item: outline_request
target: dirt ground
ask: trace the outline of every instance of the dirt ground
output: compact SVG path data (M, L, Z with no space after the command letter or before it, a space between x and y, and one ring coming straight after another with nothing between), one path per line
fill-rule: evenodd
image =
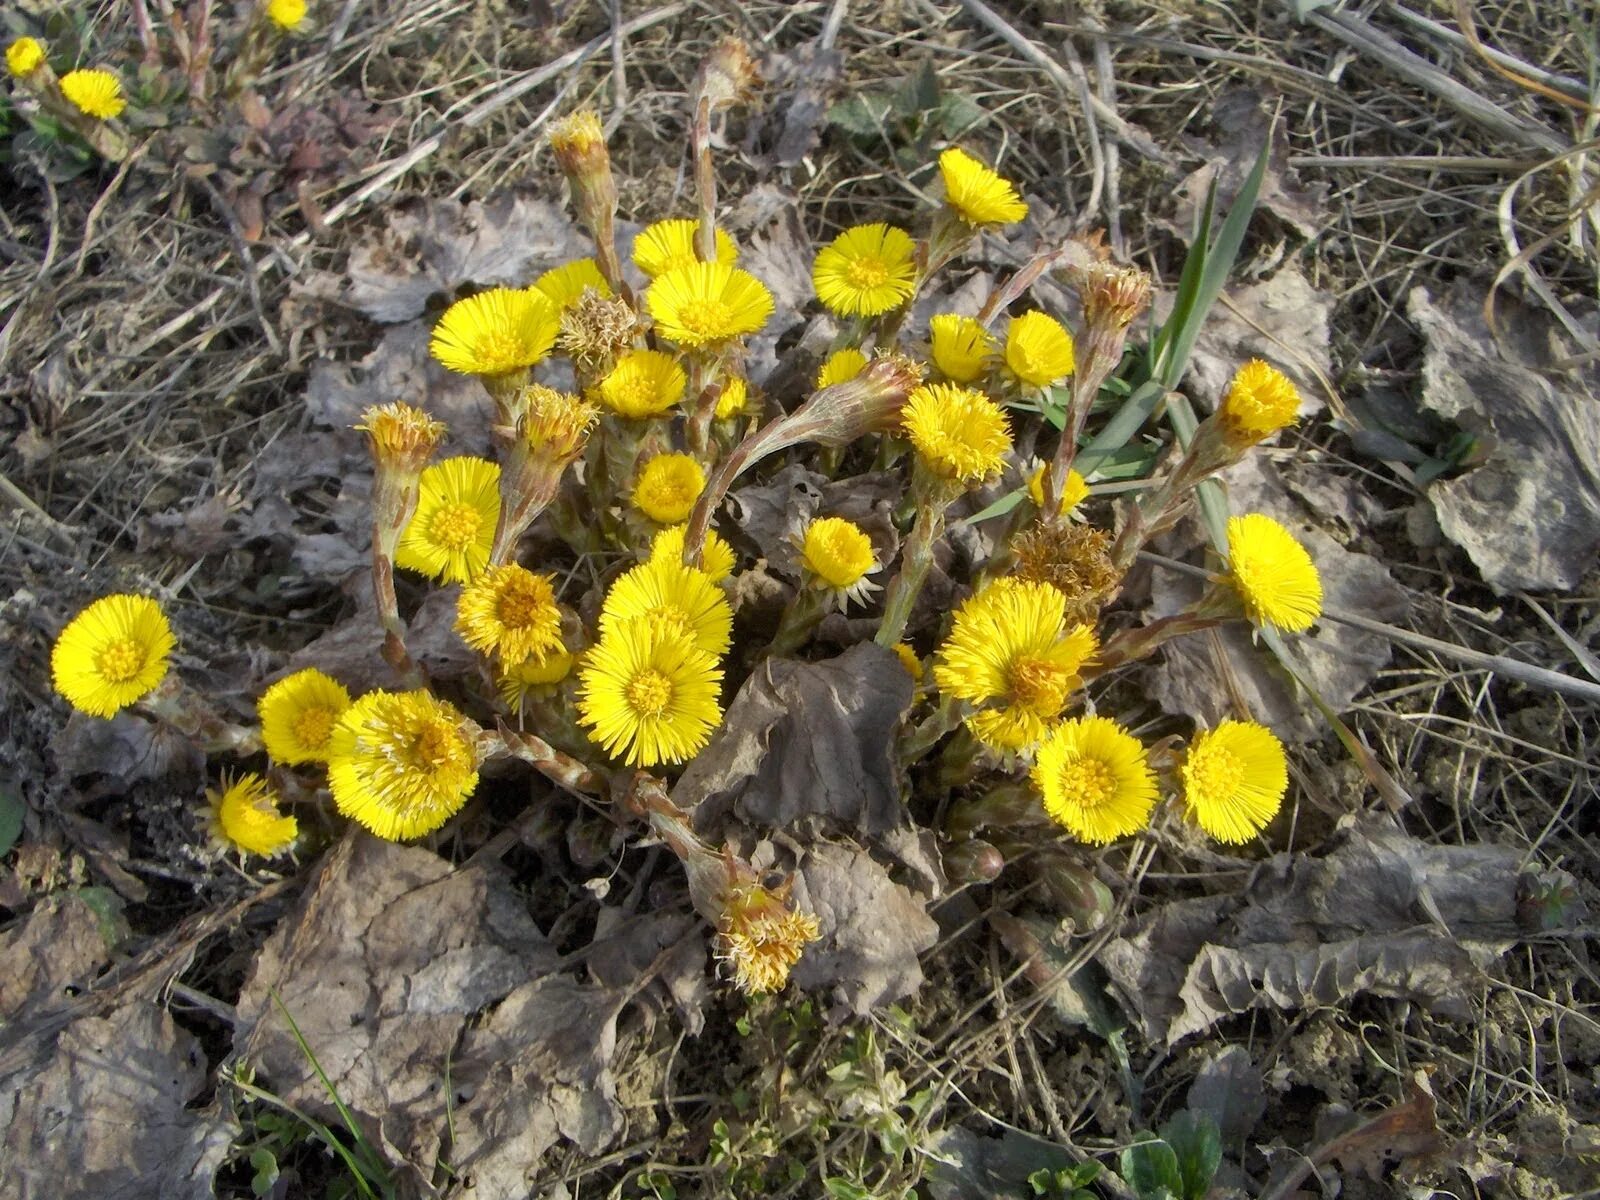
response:
M1185 1110L1210 1112L1223 1133L1216 1195L1600 1197L1600 987L1592 957L1600 875L1597 703L1418 642L1347 640L1324 647L1347 725L1407 795L1387 798L1316 714L1293 716L1293 813L1256 844L1222 853L1170 826L1090 858L1115 900L1105 924L1069 930L1026 854L997 880L929 896L930 946L887 964L877 999L834 986L744 1001L670 922L613 933L658 904L670 864L570 796L502 778L459 828L379 862L309 806L298 861L243 867L206 849L202 793L217 771L182 743L70 716L47 669L53 636L91 598L119 589L159 595L181 639L177 669L244 715L265 682L350 619L348 444L327 413L414 381L403 332L456 297L448 256L513 254L486 235L463 250L461 220L559 252L566 188L542 138L551 118L588 104L604 116L626 221L693 210L684 95L711 45L736 33L758 51L766 86L721 132L719 186L741 236L792 210L812 245L857 220L917 221L937 149L957 139L1000 164L1032 203L1037 236L1103 228L1116 257L1175 285L1207 181L1231 194L1272 128L1268 180L1219 319L1190 376L1202 403L1246 353L1284 360L1318 409L1231 487L1281 503L1364 572L1344 606L1452 645L1595 682L1597 461L1597 15L1582 3L1290 5L971 3L502 3L483 0L323 1L261 76L255 126L232 101L184 99L152 72L142 83L126 161L72 163L30 140L15 112L0 181L0 800L17 821L0 886L0 1076L13 1161L63 1162L14 1089L52 1089L76 1138L64 1045L146 1038L187 1081L152 1113L133 1092L117 1119L166 1131L151 1144L204 1166L183 1188L128 1166L130 1195L301 1196L363 1195L347 1163L274 1096L339 1129L336 1110L282 1047L239 1056L245 1025L269 1008L260 956L277 955L283 997L331 1005L321 982L348 968L379 1026L423 968L377 955L378 899L432 886L465 951L547 956L572 994L537 997L562 1046L507 1066L483 1040L505 1032L470 1006L448 1035L476 1088L523 1098L446 1143L520 1163L526 1196L1070 1196L1033 1172L1091 1159L1115 1169L1131 1140ZM20 3L12 22L131 65L140 52L128 5ZM351 1081L353 1107L388 1105L383 1152L441 1157L419 1068L391 1045L407 1081ZM1199 669L1170 659L1115 695L1153 737L1169 732ZM1496 389L1568 406L1571 425L1512 427L1472 402ZM404 1170L392 1194L475 1194L471 1172ZM501 863L469 896L432 864L482 864ZM1123 595L1129 614L1162 605L1165 585L1146 577ZM1516 911L1495 912L1474 888L1514 879ZM1091 1194L1154 1194L1103 1176ZM804 356L799 327L774 352ZM993 248L972 269L1008 266Z

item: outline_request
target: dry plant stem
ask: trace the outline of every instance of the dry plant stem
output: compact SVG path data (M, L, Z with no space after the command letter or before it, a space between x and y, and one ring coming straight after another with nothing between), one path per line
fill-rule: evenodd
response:
M693 399L693 407L685 427L686 444L689 453L709 465L710 430L722 389L711 385L718 373L716 364L699 353L689 355L689 373L688 393Z
M484 734L480 749L485 758L503 753L528 764L565 791L580 796L603 795L606 790L603 777L585 764L533 734L514 730L501 721L495 734Z
M1084 666L1080 674L1085 682L1095 679L1131 662L1147 657L1171 639L1218 627L1223 623L1223 618L1187 610L1119 632L1105 642L1097 652L1093 660Z
M132 6L134 23L142 48L141 66L146 68L158 71L161 61L161 50L151 20L146 0L133 0Z
M1021 296L1047 271L1056 265L1065 256L1061 250L1049 250L1037 254L1020 268L999 288L990 295L977 315L976 320L987 329L999 315Z
M695 232L695 248L697 257L703 262L714 263L718 259L715 235L715 218L717 198L717 189L711 145L711 98L702 96L696 103L692 132L695 163L695 176L699 222Z
M916 601L933 561L933 548L945 529L945 506L938 497L920 498L912 528L903 547L900 566L886 593L883 618L875 642L882 647L891 648L901 641Z
M261 748L260 738L254 729L239 726L221 716L210 704L192 690L175 674L169 674L157 688L137 702L136 709L178 731L208 754L252 754Z
M375 602L380 622L385 634L382 649L383 657L395 671L402 676L407 687L413 689L426 688L426 681L410 655L405 643L405 628L400 618L394 584L394 565L392 557L381 548L375 530L372 569Z
M212 54L211 31L211 0L197 0L194 10L194 34L192 50L187 66L188 84L192 100L203 101L206 97Z

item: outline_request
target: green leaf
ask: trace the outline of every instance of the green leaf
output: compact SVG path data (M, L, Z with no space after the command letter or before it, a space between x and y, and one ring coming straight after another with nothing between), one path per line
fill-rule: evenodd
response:
M828 122L853 136L863 138L887 137L887 122L895 104L894 97L888 93L868 91L849 97L830 106L827 116Z
M1149 1134L1143 1134L1145 1140L1137 1141L1123 1150L1121 1157L1121 1174L1141 1200L1164 1200L1181 1194L1182 1178L1177 1157L1171 1146Z
M941 89L939 79L930 60L925 59L916 73L906 79L897 90L894 97L894 108L899 115L909 118L936 111L941 103Z
M872 1193L860 1185L840 1177L825 1177L823 1183L829 1197L833 1200L874 1200Z
M955 140L987 120L987 111L962 93L947 93L940 102L933 118L939 132L946 140Z
M249 1162L254 1170L251 1183L252 1193L258 1197L268 1195L279 1176L279 1166L275 1155L266 1147L258 1147L249 1155Z
M9 787L0 788L0 856L7 854L20 838L26 806L20 796Z
M1182 1110L1166 1123L1161 1130L1162 1137L1172 1148L1177 1158L1182 1182L1181 1193L1186 1200L1201 1200L1209 1190L1221 1159L1221 1141L1218 1126L1210 1113Z

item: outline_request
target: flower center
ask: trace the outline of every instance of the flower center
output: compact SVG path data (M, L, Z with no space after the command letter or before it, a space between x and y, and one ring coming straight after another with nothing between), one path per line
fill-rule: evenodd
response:
M631 709L641 717L658 717L664 712L672 699L673 689L671 681L659 671L647 668L630 680L625 689L626 698Z
M1083 758L1062 765L1058 776L1063 796L1084 810L1093 811L1105 806L1116 794L1116 781L1108 766L1098 759Z
M697 497L697 493L692 487L690 481L681 478L669 477L656 480L654 487L650 490L649 498L657 508L675 508L689 506Z
M1207 747L1198 755L1192 755L1188 764L1189 789L1194 795L1203 796L1215 801L1236 795L1245 776L1245 765L1237 755L1221 747Z
M889 273L884 263L875 259L856 259L849 264L845 272L846 279L851 287L862 291L884 286L889 281Z
M486 368L482 373L489 374L506 372L525 365L525 358L523 340L515 330L500 328L482 330L474 348L476 355Z
M304 747L318 750L326 744L335 720L335 714L329 709L319 706L313 706L307 708L296 717L292 727L296 738Z
M849 532L839 533L824 532L809 545L805 557L807 565L828 584L836 588L849 587L858 582L874 564L869 542L863 547L860 539L850 536Z
M126 683L134 679L143 668L145 656L138 642L129 637L109 643L98 652L95 663L98 673L107 681L114 684Z
M1027 657L1018 659L1011 667L1009 680L1011 693L1016 703L1040 716L1053 716L1061 711L1074 678L1074 674L1058 664Z
M476 541L483 524L482 516L476 508L467 503L444 504L434 513L428 528L430 538L439 546L451 551L460 552L465 550Z
M429 720L416 730L405 756L409 768L423 773L436 774L461 768L465 753L465 746L459 732L452 724L439 720Z
M720 337L726 335L731 328L733 313L731 307L723 301L714 299L698 299L683 303L677 314L679 324L693 333L703 337Z
M620 408L630 411L642 411L654 406L656 399L656 388L653 380L646 375L637 374L620 381L616 387L616 394Z
M527 629L542 623L549 615L549 609L544 592L537 580L521 576L515 576L502 585L496 603L496 613L500 623L509 629Z

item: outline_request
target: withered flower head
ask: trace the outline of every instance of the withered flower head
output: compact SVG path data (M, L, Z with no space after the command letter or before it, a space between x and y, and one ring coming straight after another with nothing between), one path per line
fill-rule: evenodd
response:
M562 170L570 175L586 173L602 166L609 171L609 160L603 127L597 114L593 110L583 109L557 121L550 128L548 140Z
M771 889L754 882L737 883L728 889L718 930L717 957L731 967L736 988L747 994L766 994L781 991L807 945L819 939L820 925L815 915L795 910L788 899L792 881L787 880Z
M598 408L577 396L536 384L526 387L520 394L518 434L531 451L544 454L559 461L569 461L581 452L599 416Z
M414 476L421 471L446 432L445 424L429 416L424 410L402 402L395 402L385 405L372 405L363 412L361 422L353 428L367 433L370 447L375 461L379 467Z
M640 328L638 317L631 305L618 297L606 297L590 289L561 314L557 348L569 357L580 375L597 376L607 373L621 354L632 346Z
M1077 274L1075 279L1086 325L1124 330L1147 308L1150 299L1151 281L1147 273L1135 267L1118 267L1106 262L1095 262Z
M724 40L715 47L706 61L696 82L696 100L707 100L713 111L724 109L745 99L760 81L759 72L747 45L742 39L732 37Z
M1016 576L1023 580L1051 583L1066 599L1065 621L1093 624L1102 605L1114 592L1119 579L1110 557L1112 539L1109 534L1092 526L1078 523L1039 521L1015 537L1011 545L1017 559Z

